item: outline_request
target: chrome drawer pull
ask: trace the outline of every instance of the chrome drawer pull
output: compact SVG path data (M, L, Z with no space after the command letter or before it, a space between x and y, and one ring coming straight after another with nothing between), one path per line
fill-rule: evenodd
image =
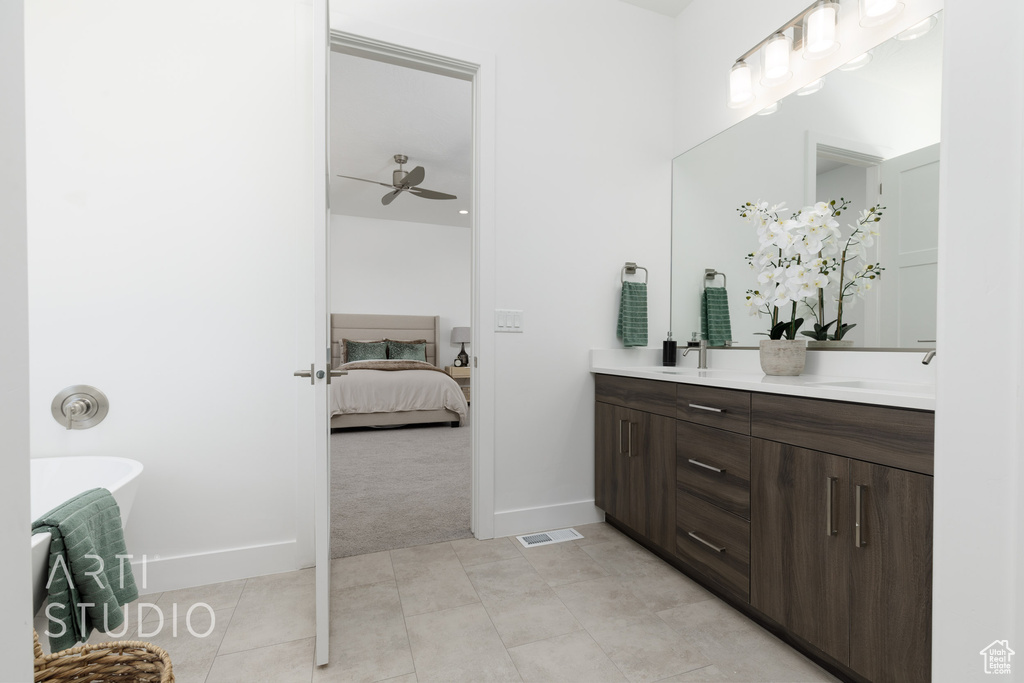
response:
M724 547L717 546L703 539L697 535L693 532L688 532L688 536L717 552L723 552L727 549Z
M833 516L834 500L834 491L837 477L826 477L826 535L830 537L838 533L838 529L834 528Z
M863 513L863 492L866 487L858 484L855 488L855 547L859 548L866 545L863 536L863 528L864 526L862 517Z
M718 473L725 473L725 470L703 463L691 458L687 460L692 464Z
M690 403L689 408L702 410L712 412L720 413L724 413L727 411L724 409L717 408L696 404Z

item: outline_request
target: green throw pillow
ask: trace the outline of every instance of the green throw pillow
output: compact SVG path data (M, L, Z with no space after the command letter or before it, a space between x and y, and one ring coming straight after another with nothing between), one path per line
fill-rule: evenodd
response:
M426 361L426 345L425 341L415 341L411 342L388 340L388 358L393 359Z
M387 343L384 341L364 342L349 340L344 340L345 352L345 362L349 362L371 360L382 360L386 359L386 351Z

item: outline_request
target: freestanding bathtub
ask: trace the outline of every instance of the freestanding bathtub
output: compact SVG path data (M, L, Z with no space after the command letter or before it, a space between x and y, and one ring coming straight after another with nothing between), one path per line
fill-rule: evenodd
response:
M118 504L123 525L126 523L134 500L143 466L140 462L126 458L99 456L68 456L70 457L31 458L31 516L33 521L67 500L82 492L99 487L109 489ZM32 554L34 613L40 609L45 601L50 538L50 533L32 534Z

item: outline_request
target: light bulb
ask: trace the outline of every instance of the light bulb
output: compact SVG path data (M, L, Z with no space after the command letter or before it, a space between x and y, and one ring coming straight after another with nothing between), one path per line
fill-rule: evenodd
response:
M728 106L732 108L740 108L752 102L754 98L752 83L752 77L750 68L744 61L737 61L733 66L730 73L729 82L729 99Z
M777 33L766 42L762 50L763 64L761 84L768 86L774 86L788 81L792 74L790 67L790 38L785 34Z
M837 39L837 21L838 5L830 0L822 0L804 17L804 58L809 59L819 59L834 53L840 46Z
M889 21L895 17L902 11L904 7L903 3L896 0L860 0L860 26L865 27L875 26Z

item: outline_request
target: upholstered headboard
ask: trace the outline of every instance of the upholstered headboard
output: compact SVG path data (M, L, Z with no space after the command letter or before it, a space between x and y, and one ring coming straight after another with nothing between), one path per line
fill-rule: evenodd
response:
M341 339L347 339L365 341L388 339L403 341L426 339L426 361L439 367L438 359L440 344L439 316L388 315L370 314L336 314L331 314L331 333L332 367L338 367L341 363Z

